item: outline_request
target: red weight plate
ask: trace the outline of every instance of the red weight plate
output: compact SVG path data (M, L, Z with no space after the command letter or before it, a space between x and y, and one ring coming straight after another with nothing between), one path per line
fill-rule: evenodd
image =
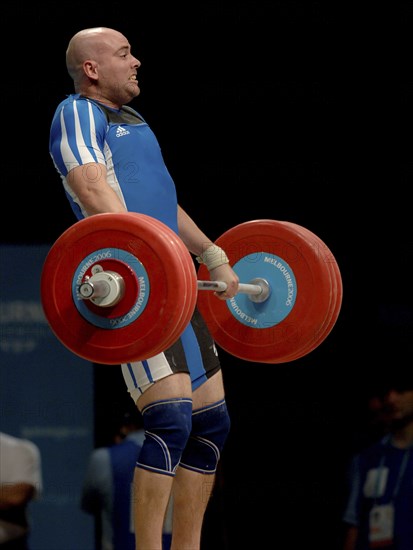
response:
M306 236L287 225L273 220L257 220L241 224L231 229L218 238L216 243L227 252L232 265L249 254L259 254L263 252L280 257L292 270L297 284L297 294L294 306L287 317L274 326L266 328L253 328L244 325L234 318L225 302L218 300L207 292L198 292L198 307L206 320L214 338L219 345L228 352L242 359L259 362L276 363L289 361L288 357L303 353L308 349L309 342L313 341L315 327L323 326L331 306L331 277L330 272L315 254ZM206 268L201 265L198 274L201 279L208 277ZM260 277L260 273L256 273L254 277Z
M309 339L307 345L294 353L283 358L283 362L288 362L298 359L311 352L323 342L332 329L338 316L341 307L342 295L342 284L340 272L336 261L331 251L319 237L306 228L299 225L288 222L281 222L288 225L294 230L301 233L308 241L320 262L324 263L326 268L330 272L331 282L331 302L324 321L318 326L314 326L314 333L313 338Z
M176 314L175 326L172 326L168 338L160 340L159 345L154 347L152 351L152 356L164 351L177 340L191 319L196 304L197 294L197 283L196 272L192 258L189 252L181 239L173 232L169 232L170 246L171 251L180 265L179 269L182 278L180 290L176 294L176 300L172 307L176 308L175 314ZM164 230L165 225L157 219L150 217L146 220L161 232Z
M186 295L176 296L176 307L181 310L181 319L177 324L174 332L171 333L169 341L167 341L167 347L171 346L181 335L189 323L193 315L197 300L197 295L198 291L197 286L197 275L193 261L191 256L183 243L181 244L185 247L180 251L179 257L182 262L182 273L186 280ZM177 252L178 254L179 247L177 247Z
M184 279L183 283L184 287L181 291L181 295L176 295L175 307L181 312L181 316L174 329L170 334L168 339L162 342L162 346L157 353L164 351L178 339L190 321L192 317L196 304L197 298L197 275L192 257L183 242L178 235L174 234L169 236L171 237L171 244L175 249L175 254L181 263L181 272ZM159 220L152 218L150 221L162 231L163 225Z
M336 278L336 303L329 323L326 328L323 340L324 341L330 333L336 324L340 313L342 304L343 296L343 286L341 274L337 263L332 263L333 270L335 274Z
M313 236L300 226L286 222L279 222L290 226L292 230L300 234L307 242L309 247L320 262L320 270L324 270L326 277L317 279L317 292L321 292L325 296L329 296L329 300L328 307L326 302L325 314L324 319L320 316L317 320L313 320L311 334L309 331L307 341L303 337L293 352L282 357L279 362L284 363L299 359L313 350L321 343L324 333L332 315L335 303L335 294L334 290L335 284L335 276L327 263L324 263L319 250L321 246L321 242L317 237Z
M332 265L333 256L328 248L319 237L306 228L296 224L288 222L281 222L291 226L293 230L301 233L308 241L319 258L320 262L324 262L326 270L330 272L331 288L331 301L330 306L323 323L319 326L314 328L314 336L308 343L307 347L303 349L298 353L288 357L289 361L299 358L309 353L321 344L327 335L337 304L337 277Z
M321 241L322 245L322 249L324 252L324 260L329 266L332 271L335 284L334 288L335 302L330 319L325 329L322 339L319 343L325 340L332 330L335 325L340 313L343 299L343 282L341 276L340 269L336 260L333 254L326 244Z
M318 327L314 327L314 338L308 342L307 347L294 354L285 358L285 361L291 361L302 357L317 348L325 339L331 331L335 324L341 308L342 300L342 281L340 271L337 263L331 251L323 241L315 234L305 227L289 222L283 222L306 237L313 248L314 252L325 265L329 271L331 276L331 302L329 310L323 323Z
M326 338L328 336L335 325L341 310L343 291L343 285L340 270L337 262L331 251L324 242L319 239L320 247L319 245L320 256L327 265L329 266L332 273L334 283L333 288L334 296L335 298L328 321L316 344L318 347ZM307 229L305 230L314 238L318 238Z
M186 282L181 273L182 260L175 254L175 233L166 226L153 225L152 218L141 214L123 213L121 214L99 214L79 221L63 233L52 246L44 263L41 280L41 293L43 306L47 320L56 336L67 348L84 359L101 364L117 364L144 359L157 353L167 343L183 313L176 306L176 297L186 292ZM148 274L150 289L149 300L139 317L127 326L110 330L97 327L81 316L72 299L72 289L74 273L81 262L95 251L106 248L125 251L139 260Z
M328 276L329 283L327 283L327 278L318 280L316 292L325 296L330 295L330 302L328 307L325 311L325 317L318 324L314 324L312 328L312 334L307 343L290 355L284 357L282 362L289 362L300 358L308 354L321 344L325 337L333 315L336 305L336 276L330 264L332 255L326 246L319 237L306 228L299 225L288 222L279 222L289 225L293 231L300 233L307 241L310 248L320 267Z

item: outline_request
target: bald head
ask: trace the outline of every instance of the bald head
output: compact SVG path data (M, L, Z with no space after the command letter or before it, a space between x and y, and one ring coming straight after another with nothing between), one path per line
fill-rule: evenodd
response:
M98 61L100 56L108 50L110 44L110 40L114 38L120 38L127 42L124 36L119 32L113 29L105 27L95 27L93 28L83 29L74 35L69 42L66 54L66 64L68 72L76 85L81 81L83 74L83 65L84 61L89 59Z
M95 27L81 30L72 37L68 45L66 53L66 63L68 72L74 83L75 92L83 96L96 99L109 106L119 108L130 101L140 93L137 77L137 71L141 64L139 60L132 55L131 47L126 37L119 31L105 27Z

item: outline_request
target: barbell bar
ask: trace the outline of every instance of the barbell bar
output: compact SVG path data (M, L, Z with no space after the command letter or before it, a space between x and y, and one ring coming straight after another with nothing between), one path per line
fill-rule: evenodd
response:
M202 290L225 291L226 285L221 281L209 281L206 267L202 264L196 271L192 257L179 237L160 221L142 214L125 213L121 214L99 214L79 221L65 231L52 246L44 263L41 281L41 296L46 319L57 337L70 351L94 363L116 364L145 359L163 351L177 340L188 324L196 306L204 317L217 344L233 355L242 359L266 363L281 363L296 360L311 352L323 342L335 325L341 308L342 286L340 271L332 253L319 237L299 225L273 220L255 220L235 226L219 237L215 243L226 251L232 266L241 281L237 294L229 300L218 300L212 292L198 292Z
M111 271L106 272L101 269L96 269L92 277L87 277L85 281L79 285L78 291L81 298L90 300L97 305L104 307L109 307L114 305L119 302L124 293L125 285L122 277L118 274ZM250 283L239 283L238 288L238 293L244 293L250 296L250 299L258 303L265 301L269 297L270 289L268 282L264 279L256 278ZM227 285L224 281L209 281L205 280L196 282L198 290L207 290L219 292L225 292Z
M257 277L252 280L248 283L239 283L237 294L241 293L248 295L253 302L260 303L268 299L271 291L269 283L265 279ZM223 281L217 281L197 280L197 286L198 290L211 290L217 292L225 292L227 288L227 284Z

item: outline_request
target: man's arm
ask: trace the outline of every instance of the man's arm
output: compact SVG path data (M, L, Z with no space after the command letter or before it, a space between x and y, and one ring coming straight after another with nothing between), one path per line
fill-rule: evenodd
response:
M67 180L71 188L78 198L88 215L92 215L106 212L113 213L126 212L126 208L118 196L108 183L106 178L107 172L106 168L103 164L97 163L90 163L80 166L78 166L70 171L68 175Z
M26 482L6 483L8 482L0 484L0 510L6 510L10 508L25 506L27 504L34 498L36 490L35 486Z
M187 213L178 204L178 225L179 235L191 253L197 256L201 255L207 248L214 245L214 244L201 230Z
M189 215L178 205L178 228L180 237L190 252L197 256L201 256L208 248L216 246L197 225ZM227 289L225 293L216 293L217 296L223 299L227 299L232 297L237 293L238 289L239 278L228 263L224 263L209 271L211 280L224 281L227 285Z
M41 460L39 448L31 442L23 440L15 440L19 442L13 446L13 472L5 472L3 480L0 485L0 510L6 510L10 508L19 507L27 505L30 501L39 496L42 489Z

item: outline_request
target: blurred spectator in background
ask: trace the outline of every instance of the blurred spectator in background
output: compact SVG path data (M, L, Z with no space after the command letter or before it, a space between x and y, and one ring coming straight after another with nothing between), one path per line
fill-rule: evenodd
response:
M374 426L381 435L377 441L364 448L352 457L349 469L348 486L348 496L343 517L345 532L342 550L368 550L376 548L383 550L413 550L413 368L406 355L403 359L394 360L395 365L387 361L388 369L381 376L381 382L377 379L380 375L376 373L377 392L369 397L369 406L374 417Z
M0 432L0 550L29 550L30 525L29 504L35 499L40 497L42 485L41 457L39 448L31 441Z
M143 443L144 437L143 425L139 411L134 409L133 411L123 414L116 425L112 438L113 444L105 447L101 447L92 451L83 484L81 499L81 507L84 512L95 516L99 541L98 550L135 550L135 538L133 522L133 476L137 458ZM163 542L164 550L169 550L171 539L172 525L171 506L169 506L164 525Z

